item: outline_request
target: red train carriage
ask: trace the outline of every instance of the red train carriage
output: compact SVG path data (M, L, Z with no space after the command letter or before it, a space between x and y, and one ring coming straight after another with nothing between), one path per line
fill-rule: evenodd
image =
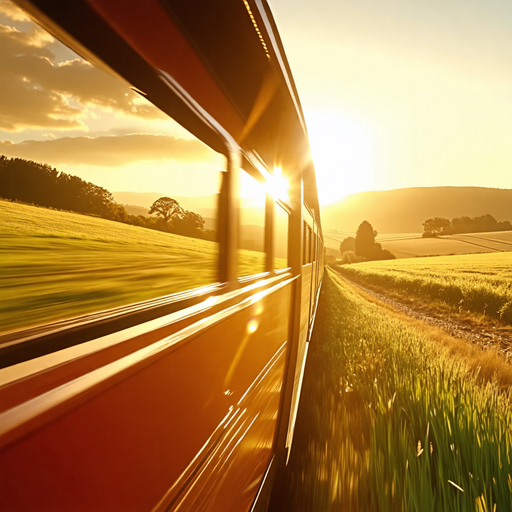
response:
M215 277L203 286L181 284L181 289L134 303L91 311L77 316L63 313L61 319L10 331L0 336L0 509L7 511L163 511L171 510L240 511L265 510L276 469L286 459L291 445L310 333L323 273L323 246L314 170L299 100L272 14L263 0L228 0L221 2L158 0L36 0L18 2L38 23L88 61L116 75L215 152L225 156L227 164L220 177L216 222ZM262 246L243 247L245 216L255 213L244 202L240 184L251 180L274 188L280 179L288 184L287 194L272 193L268 187L260 209Z

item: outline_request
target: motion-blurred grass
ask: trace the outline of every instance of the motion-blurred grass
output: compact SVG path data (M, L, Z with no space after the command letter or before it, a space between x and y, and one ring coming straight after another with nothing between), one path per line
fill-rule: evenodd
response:
M218 251L216 243L151 230L86 216L0 201L0 280L2 292L0 298L0 330L4 331L71 317L174 293L216 282Z
M459 309L499 319L507 323L512 323L512 252L501 253L431 257L358 263L354 265L340 265L335 268L348 278L384 288L395 290L426 300L447 304L455 310Z
M293 447L283 487L284 498L278 508L284 512L375 511L444 511L512 511L512 429L511 394L500 392L496 384L481 385L466 367L464 361L454 359L423 333L357 295L336 278L326 275L320 300L317 320L309 354Z

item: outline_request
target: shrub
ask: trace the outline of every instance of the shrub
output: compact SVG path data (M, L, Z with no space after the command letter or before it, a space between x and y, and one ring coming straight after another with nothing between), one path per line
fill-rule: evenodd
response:
M357 263L367 261L367 259L357 255L354 251L346 251L343 255L342 259L341 260L341 264L346 264Z

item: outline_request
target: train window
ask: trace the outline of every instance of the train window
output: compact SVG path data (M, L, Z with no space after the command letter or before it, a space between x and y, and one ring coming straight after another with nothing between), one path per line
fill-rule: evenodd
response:
M289 215L278 203L275 207L274 242L274 267L276 270L286 268L288 267L288 239L289 219Z
M309 237L309 250L308 263L312 263L313 261L314 247L314 236L313 231L308 225Z
M239 276L245 276L264 272L266 269L266 259L264 246L265 242L265 220L266 192L264 187L260 182L244 171L241 171L240 186L240 219L239 224L240 228L239 235L239 257L238 268Z
M314 238L313 229L309 228L310 243L309 254L309 262L312 263L314 259Z
M306 222L304 220L303 231L303 265L305 265L309 263L309 253L310 239L309 228Z
M0 194L1 278L0 324L2 330L14 330L156 298L213 283L218 280L217 205L225 158L207 147L119 79L91 65L25 18L18 26L3 33L2 56L2 109L0 116Z

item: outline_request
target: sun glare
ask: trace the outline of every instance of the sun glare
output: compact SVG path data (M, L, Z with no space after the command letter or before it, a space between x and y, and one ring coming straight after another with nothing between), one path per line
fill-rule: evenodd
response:
M287 180L282 174L282 169L279 167L275 167L272 175L267 172L267 179L266 183L258 182L246 173L241 173L240 192L241 198L245 199L245 204L248 205L247 200L254 199L264 200L265 194L266 193L270 194L275 200L289 201L288 193L289 185Z
M279 200L288 201L288 183L286 179L282 176L282 171L280 167L276 167L272 176L268 179L267 186L267 190L270 194L275 200Z
M317 179L319 198L321 205L338 200L351 193L373 189L374 167L374 160L372 134L370 129L361 120L357 120L352 116L341 113L318 111L312 111L305 113Z

